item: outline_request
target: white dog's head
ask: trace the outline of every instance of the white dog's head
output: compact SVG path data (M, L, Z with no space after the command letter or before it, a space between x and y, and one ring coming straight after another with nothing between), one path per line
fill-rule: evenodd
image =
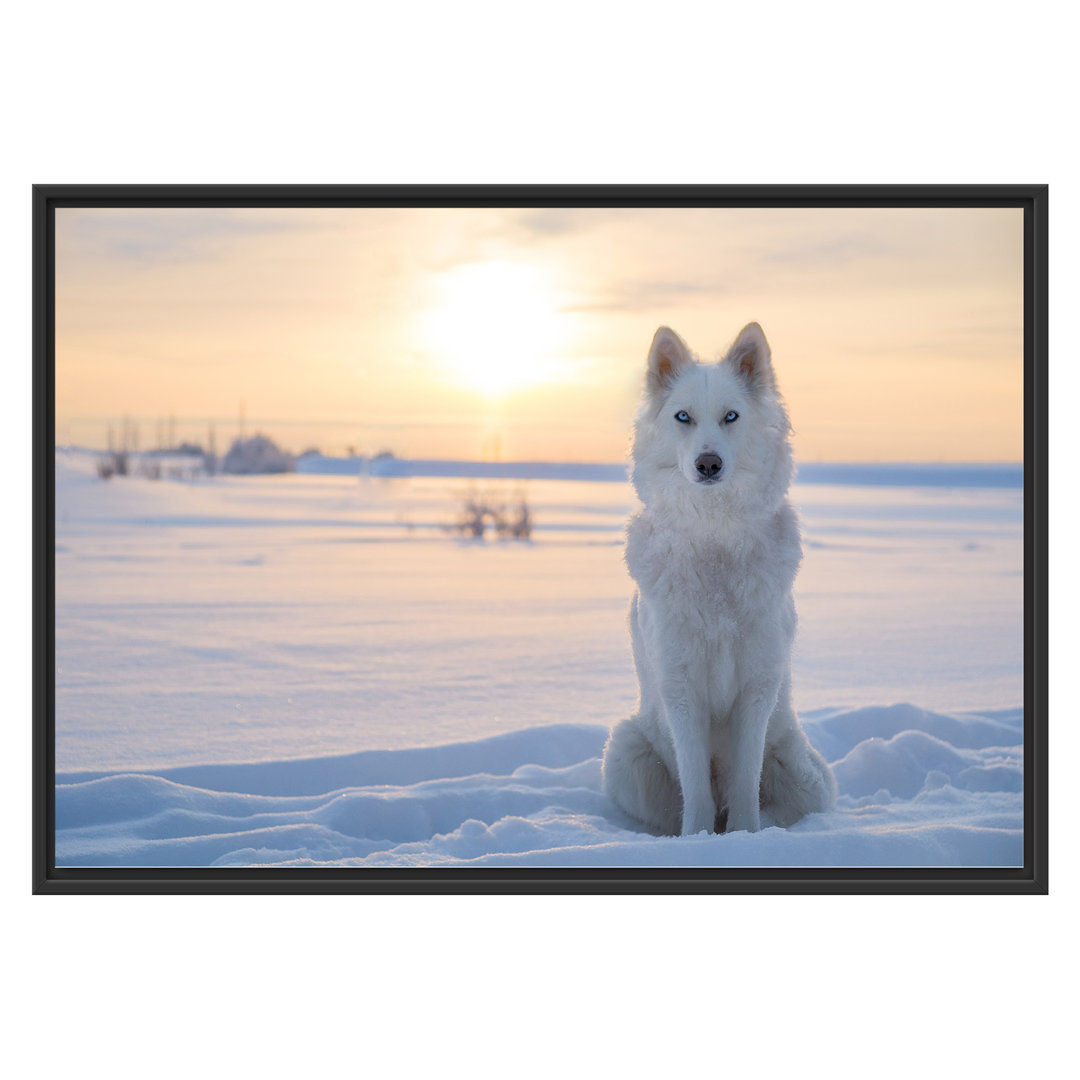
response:
M746 325L721 360L713 364L698 363L680 337L666 326L656 330L648 357L644 398L634 432L634 480L644 501L649 502L646 489L659 482L670 486L678 477L706 499L713 492L725 499L751 496L769 504L787 491L791 469L788 418L778 392L768 343L758 323Z

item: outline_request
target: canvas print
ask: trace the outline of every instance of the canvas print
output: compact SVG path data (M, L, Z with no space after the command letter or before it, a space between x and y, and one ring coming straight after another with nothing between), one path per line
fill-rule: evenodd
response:
M55 212L55 856L57 868L1015 868L1024 865L1024 215L1017 207L61 206Z

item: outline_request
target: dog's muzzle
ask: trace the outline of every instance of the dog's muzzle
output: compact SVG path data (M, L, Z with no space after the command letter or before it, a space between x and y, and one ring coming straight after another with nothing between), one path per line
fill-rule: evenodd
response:
M716 453L703 453L696 458L695 466L700 481L710 482L718 480L724 463Z

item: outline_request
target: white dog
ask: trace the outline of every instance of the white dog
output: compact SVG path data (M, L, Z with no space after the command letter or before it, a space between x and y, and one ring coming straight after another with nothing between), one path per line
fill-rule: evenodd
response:
M759 325L746 325L723 359L712 365L697 362L679 336L665 326L656 331L649 354L645 390L633 440L633 481L643 507L628 522L625 559L638 588L630 609L630 630L640 689L638 712L614 728L603 754L604 791L626 812L662 835L759 829L764 823L787 827L809 813L829 809L835 802L836 784L828 765L807 740L790 701L790 653L797 623L791 588L802 556L799 526L787 494L792 472L788 416L777 389L768 345Z

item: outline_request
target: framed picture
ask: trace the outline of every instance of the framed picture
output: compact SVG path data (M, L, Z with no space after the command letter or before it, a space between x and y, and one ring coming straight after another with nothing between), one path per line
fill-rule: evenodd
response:
M1047 892L1047 187L1016 185L945 187L38 187L34 189L34 890L40 892Z

